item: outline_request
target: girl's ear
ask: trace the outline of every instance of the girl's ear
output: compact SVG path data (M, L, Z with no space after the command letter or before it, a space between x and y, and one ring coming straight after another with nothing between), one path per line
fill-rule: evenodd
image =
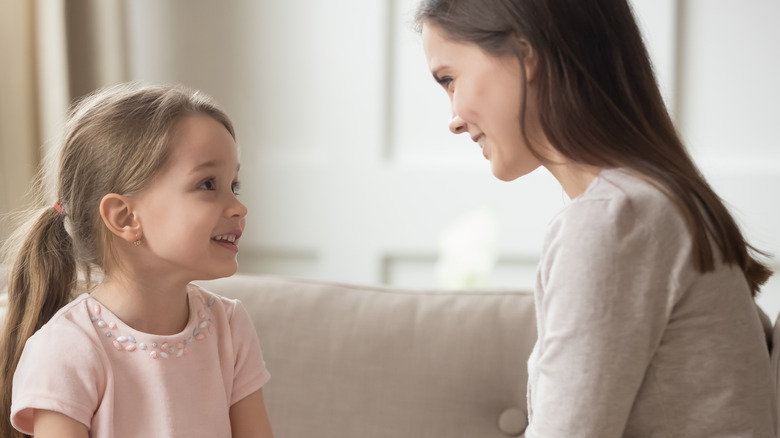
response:
M100 206L100 214L103 221L107 228L115 235L128 242L133 242L137 240L141 230L140 224L132 210L128 197L112 193L104 196L101 201Z

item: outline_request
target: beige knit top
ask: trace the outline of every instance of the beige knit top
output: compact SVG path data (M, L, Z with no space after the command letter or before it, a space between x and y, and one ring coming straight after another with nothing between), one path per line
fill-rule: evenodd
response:
M552 220L547 232L535 290L539 338L529 361L529 424L525 438L630 437L656 438L775 437L775 399L766 342L757 311L741 270L719 264L715 271L702 275L693 268L691 237L678 211L666 196L646 182L621 169L603 170L587 189Z

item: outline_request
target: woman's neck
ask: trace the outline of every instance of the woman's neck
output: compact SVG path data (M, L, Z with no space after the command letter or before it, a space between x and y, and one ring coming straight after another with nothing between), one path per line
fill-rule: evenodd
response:
M600 173L602 169L600 167L566 161L554 160L557 162L544 165L558 181L570 199L574 199L584 193L593 181Z

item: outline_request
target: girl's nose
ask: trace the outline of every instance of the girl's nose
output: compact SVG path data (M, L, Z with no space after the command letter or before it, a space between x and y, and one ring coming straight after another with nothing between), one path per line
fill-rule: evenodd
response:
M226 214L228 217L232 217L236 216L241 217L245 217L248 211L246 206L241 202L237 199L235 199L231 206L226 210Z
M459 134L465 132L466 132L467 123L457 115L453 113L453 116L449 124L449 128L451 132L455 134Z

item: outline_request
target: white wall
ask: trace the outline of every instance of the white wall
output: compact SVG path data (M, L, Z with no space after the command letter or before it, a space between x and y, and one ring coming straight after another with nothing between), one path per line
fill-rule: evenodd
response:
M776 24L780 16L780 2L769 0L756 0L737 2L726 0L687 0L681 3L684 24L681 28L680 42L681 46L677 114L680 130L705 174L741 222L747 235L755 246L775 254L772 264L776 270L780 270L780 198L776 190L780 185L780 108L777 104L780 100L780 28ZM765 288L758 302L773 318L780 310L780 273Z
M530 287L546 222L567 200L555 181L542 170L510 184L495 181L476 147L466 137L456 138L446 130L450 110L445 96L429 77L417 36L408 27L415 0L288 0L282 1L136 0L128 3L131 78L183 82L215 96L235 119L242 151L243 198L250 208L248 230L242 242L241 270L347 281L426 287L454 283L481 285ZM656 64L664 95L705 175L731 205L757 246L780 255L778 198L771 189L780 186L780 137L778 133L780 90L779 28L780 2L772 0L634 0ZM495 261L494 269L477 268L444 284L436 275L442 235L460 220L490 231L482 234L486 257ZM771 282L760 302L772 316L780 310L780 280Z

